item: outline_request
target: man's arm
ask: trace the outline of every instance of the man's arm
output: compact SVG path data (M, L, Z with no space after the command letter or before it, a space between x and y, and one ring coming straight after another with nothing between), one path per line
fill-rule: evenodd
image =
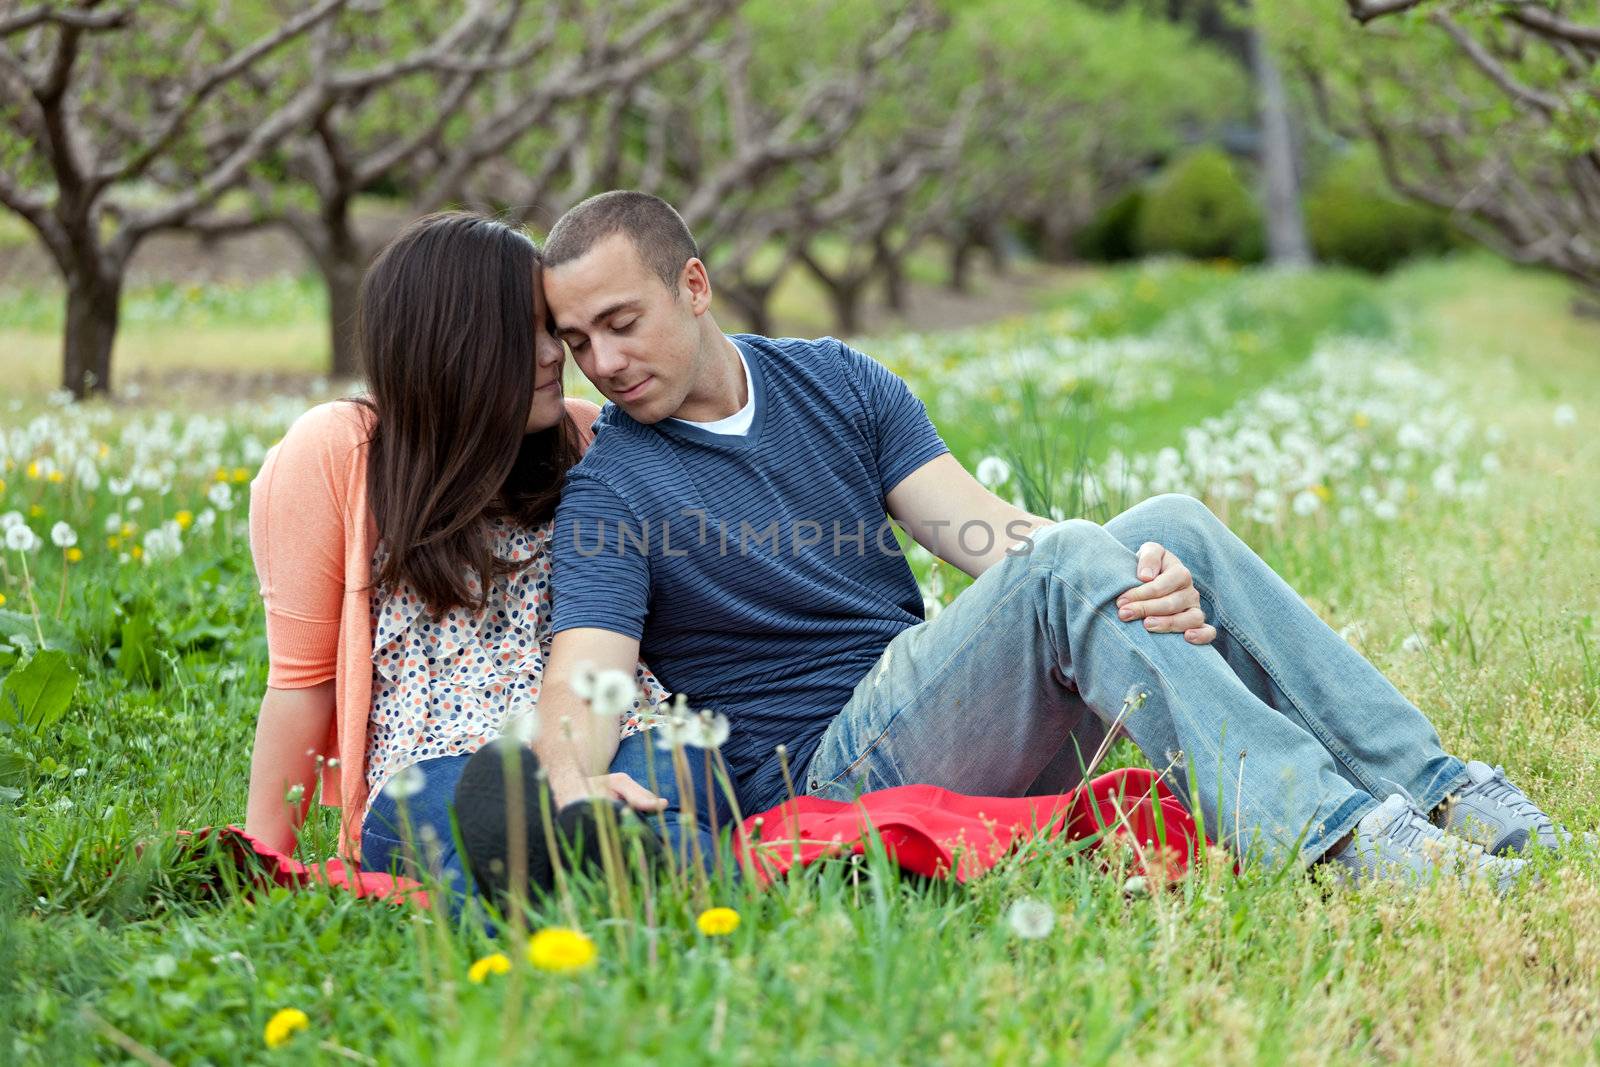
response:
M547 776L558 807L582 797L608 795L642 812L661 811L666 802L625 774L607 772L618 746L620 723L615 715L596 715L574 689L573 680L579 669L620 670L632 677L639 661L639 640L602 629L581 627L556 633L543 672L537 708L539 727L532 746Z
M1005 557L1007 551L1052 522L1006 502L981 484L948 452L927 462L895 485L886 498L888 512L923 548L975 578ZM1191 643L1206 644L1216 639L1216 629L1207 623L1189 572L1177 557L1157 543L1147 542L1137 550L1136 575L1139 582L1119 598L1119 614L1126 622L1141 619L1151 632L1182 632Z

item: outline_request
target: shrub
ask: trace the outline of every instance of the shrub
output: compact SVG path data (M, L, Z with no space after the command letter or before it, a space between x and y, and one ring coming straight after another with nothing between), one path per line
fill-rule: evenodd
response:
M1111 201L1074 236L1074 250L1081 259L1102 262L1118 262L1135 258L1139 255L1138 228L1145 195L1143 189L1136 186Z
M1413 257L1442 253L1450 249L1454 240L1446 217L1438 210L1398 199L1387 186L1375 156L1368 150L1352 151L1330 167L1309 192L1305 201L1306 222L1314 253L1319 261L1342 264L1373 272L1383 272Z
M1146 254L1165 253L1203 259L1223 257L1246 261L1260 260L1264 243L1260 213L1252 193L1227 153L1209 145L1171 163L1146 191L1137 229L1139 249Z

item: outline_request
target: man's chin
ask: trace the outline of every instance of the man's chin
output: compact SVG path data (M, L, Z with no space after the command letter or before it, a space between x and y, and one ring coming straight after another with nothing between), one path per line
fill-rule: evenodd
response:
M663 420L667 415L656 405L648 403L635 404L631 405L623 402L613 400L616 404L636 422L645 425L650 425Z

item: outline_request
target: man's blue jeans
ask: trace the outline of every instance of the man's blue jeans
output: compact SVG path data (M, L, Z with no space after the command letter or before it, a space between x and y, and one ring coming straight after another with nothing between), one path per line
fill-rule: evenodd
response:
M1168 494L1147 500L1102 525L1075 519L1035 534L1032 550L995 564L935 618L897 635L827 729L804 775L807 792L842 800L871 789L923 782L977 795L1018 795L1072 789L1131 690L1148 695L1123 721L1126 732L1181 799L1197 798L1206 836L1268 861L1316 860L1385 796L1403 789L1426 811L1465 781L1464 763L1444 751L1433 725L1379 671L1320 620L1288 585L1199 501ZM1161 542L1187 565L1218 638L1212 646L1193 646L1179 634L1157 634L1117 617L1116 598L1135 584L1135 549L1145 541Z

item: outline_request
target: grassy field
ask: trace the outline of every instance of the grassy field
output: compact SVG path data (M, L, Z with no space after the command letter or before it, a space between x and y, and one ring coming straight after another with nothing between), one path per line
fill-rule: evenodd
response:
M322 893L250 892L218 882L213 861L178 853L173 830L242 820L250 740L267 664L243 527L248 475L308 397L61 409L40 397L0 414L0 505L43 541L35 552L0 555L0 670L19 670L41 638L79 678L70 704L55 721L0 730L0 1061L53 1064L104 1061L390 1063L1106 1063L1592 1062L1600 1057L1600 856L1541 857L1543 884L1502 899L1452 886L1351 891L1279 874L1205 867L1166 893L1126 897L1122 878L1046 845L964 888L910 885L879 860L810 871L772 890L667 888L617 914L592 885L534 920L582 927L599 950L592 969L560 976L529 967L520 945L447 929L437 917ZM1600 825L1600 442L1586 431L1600 415L1600 325L1569 318L1562 284L1478 259L1416 266L1382 282L1329 271L1289 278L1169 264L1125 269L1075 289L1042 315L961 333L863 343L907 375L959 456L1031 506L1101 517L1151 491L1201 494L1432 717L1451 752L1497 763L1569 825ZM1020 939L1005 916L1022 899L1044 903L1055 918L1047 937ZM281 1049L266 1048L262 1028L283 1007L303 1010L310 1026ZM931 606L961 588L949 568L912 554ZM708 903L735 907L743 921L723 939L698 934L694 916ZM471 962L499 949L516 962L510 973L473 984ZM327 856L332 826L325 813L306 836L305 858ZM275 332L270 315L234 326L262 338ZM74 547L52 544L55 523L72 527ZM158 348L184 343L151 327Z

